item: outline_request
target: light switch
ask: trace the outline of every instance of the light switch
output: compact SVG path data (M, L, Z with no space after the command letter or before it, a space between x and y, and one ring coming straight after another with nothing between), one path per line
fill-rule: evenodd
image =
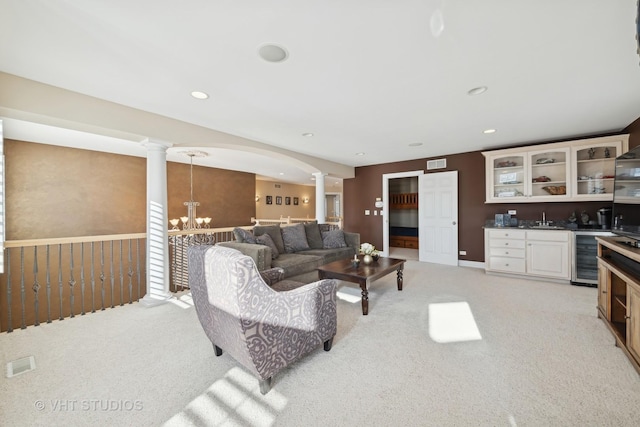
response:
M364 213L366 215L370 215L370 210L365 210Z
M378 211L376 210L373 211L375 217L376 216L378 215Z

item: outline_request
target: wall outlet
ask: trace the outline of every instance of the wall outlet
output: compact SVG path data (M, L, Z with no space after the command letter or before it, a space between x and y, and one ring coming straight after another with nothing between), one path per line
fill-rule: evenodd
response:
M373 211L374 216L377 216L378 215L378 211L376 210Z
M370 215L370 210L365 210L364 213L364 215Z
M465 250L460 250L459 253L459 255L467 255L467 251Z
M511 215L516 215L516 210L508 210L508 212L507 213Z

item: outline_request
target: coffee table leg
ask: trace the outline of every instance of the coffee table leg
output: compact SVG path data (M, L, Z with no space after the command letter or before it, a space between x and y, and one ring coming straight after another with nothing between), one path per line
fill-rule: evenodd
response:
M362 297L361 301L362 307L362 311L363 315L368 315L368 293L367 286L366 282L364 283L360 283L360 286L362 290Z
M400 267L397 271L397 283L398 291L402 291L403 285L403 269L401 268Z

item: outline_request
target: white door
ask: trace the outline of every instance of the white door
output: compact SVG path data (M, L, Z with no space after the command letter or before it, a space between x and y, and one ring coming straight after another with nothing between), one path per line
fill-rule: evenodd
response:
M430 173L419 176L419 261L428 262L450 265L458 265L458 174L456 170L450 172Z

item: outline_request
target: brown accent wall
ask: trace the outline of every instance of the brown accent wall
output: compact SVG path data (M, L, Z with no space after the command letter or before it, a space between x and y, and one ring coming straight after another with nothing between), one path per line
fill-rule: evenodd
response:
M255 216L256 209L255 202L255 189L256 183L255 174L214 168L203 167L193 165L193 199L201 204L197 208L197 217L212 217L211 228L217 228L251 224L250 219ZM177 218L187 215L187 207L183 205L190 198L190 164L168 162L167 166L168 218Z
M5 144L6 174L6 240L14 240L146 232L146 159L107 153L6 139ZM195 166L193 167L194 199L199 202L198 216L212 216L212 227L225 227L250 224L250 218L255 215L255 174ZM184 216L187 212L183 202L189 200L189 164L168 162L167 166L169 218Z
M640 116L623 131L630 134L629 139L629 148L631 149L640 146Z

